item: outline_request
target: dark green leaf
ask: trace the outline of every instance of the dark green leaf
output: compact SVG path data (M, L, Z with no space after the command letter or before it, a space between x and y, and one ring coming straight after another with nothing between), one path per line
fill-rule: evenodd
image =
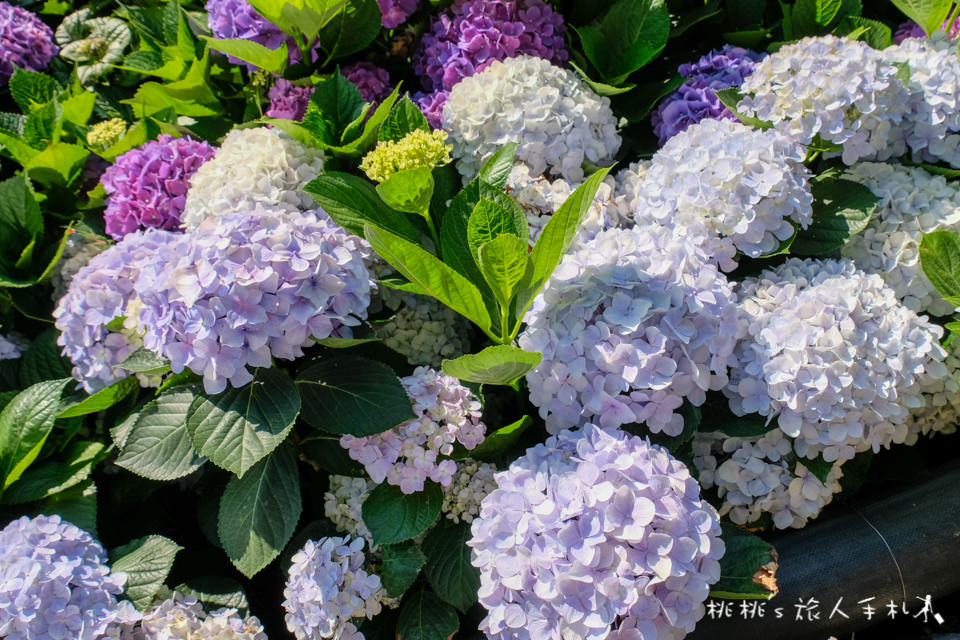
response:
M878 50L883 49L891 45L893 32L890 27L879 21L857 16L848 16L844 23L851 31L863 29L862 33L857 39L864 41L871 47Z
M305 457L308 462L329 474L342 475L353 477L361 477L365 475L364 467L350 458L348 452L339 445L338 438L318 437L299 442L299 448L301 455Z
M618 0L605 15L598 26L584 26L576 29L586 55L605 81L614 85L620 84L629 74L645 65L658 56L666 44L670 30L670 15L664 0Z
M144 348L140 348L135 351L125 360L117 366L127 371L156 375L169 372L169 361L164 357Z
M776 555L773 547L758 537L739 527L723 523L722 528L722 537L727 550L721 559L721 579L711 587L710 596L718 598L747 599L766 599L776 594L775 578L776 564ZM759 582L762 578L773 589L768 589Z
M476 354L470 354L451 360L444 360L442 364L442 372L465 381L485 384L508 385L512 384L537 366L542 358L542 354L529 352L511 345L493 345Z
M421 569L427 561L426 557L417 546L410 544L404 545L383 545L382 549L383 567L381 574L383 585L390 597L400 597L411 587L419 574Z
M36 281L37 276L23 278L18 272L17 262L26 247L43 233L44 227L42 214L31 187L22 174L0 182L0 282L6 280L7 285L26 286Z
M378 544L395 544L415 538L426 531L439 518L443 497L443 492L438 484L427 481L424 490L411 494L404 494L399 487L384 482L377 486L362 504L362 513L363 521L371 532L374 542Z
M75 396L71 396L65 403L66 407L56 418L60 419L81 416L102 411L118 403L139 388L139 383L135 377L129 376L89 396L81 392L78 401L68 404Z
M23 356L19 373L21 386L27 387L40 381L67 378L71 376L72 363L68 359L61 355L61 348L56 343L60 333L55 329L51 328L44 331L33 340Z
M405 96L398 101L384 121L379 131L378 137L379 141L398 141L413 131L418 130L430 131L430 127L424 115L408 96Z
M376 191L389 207L404 212L427 216L434 188L434 182L432 172L432 167L418 167L395 173L376 187Z
M466 543L472 537L469 524L462 523L458 525L436 528L424 539L423 548L428 558L425 570L426 577L434 591L444 600L465 613L477 602L477 592L480 586L479 571L471 565L471 551Z
M364 103L358 87L342 76L338 68L329 78L317 84L309 102L302 124L321 140L332 145L337 145L343 142L341 136L346 127L361 114Z
M178 585L175 590L183 595L194 595L203 604L207 610L214 610L224 608L236 609L241 616L246 615L249 608L248 600L242 585L235 580L221 576L207 576L189 580L185 583Z
M38 504L35 511L36 514L53 515L60 515L63 520L67 521L88 532L94 537L98 537L97 526L97 488L90 479L78 485L54 495Z
M27 502L44 499L79 484L88 478L94 466L104 458L107 452L106 445L96 442L73 442L62 461L44 463L26 471L21 478L9 486L3 496L3 502L10 504Z
M953 231L936 231L924 235L919 250L922 269L924 273L941 296L948 300L957 300L960 307L960 233Z
M876 210L879 199L866 187L858 183L843 179L837 180L813 181L810 186L814 196L812 224L806 229L798 231L797 236L791 247L791 253L801 255L821 255L843 246L851 236L861 232L868 226L871 216Z
M798 459L796 464L801 464L825 485L829 474L832 470L835 464L824 460L822 454L812 459L806 458Z
M63 390L73 379L63 379L41 382L33 385L18 394L0 413L0 492L17 480L37 457L53 426L61 405L60 397Z
M350 55L364 49L380 32L382 15L376 0L347 0L333 19L325 25L318 36L322 47L327 52L330 59L334 59Z
M397 640L450 640L459 628L459 620L456 610L442 601L434 594L422 587L404 602L397 622L396 631Z
M457 443L454 453L451 457L457 460L468 458L482 458L503 452L513 445L528 427L532 425L533 421L530 417L525 415L520 419L487 435L483 441L472 450L467 450Z
M138 608L144 610L152 604L154 598L162 587L172 567L176 554L183 548L169 539L159 535L152 535L142 538L136 539L127 544L113 550L111 554L112 571L126 573L127 579L124 589L124 596Z
M46 74L17 67L9 80L9 90L11 95L24 114L28 114L34 109L53 100L61 88L54 78Z

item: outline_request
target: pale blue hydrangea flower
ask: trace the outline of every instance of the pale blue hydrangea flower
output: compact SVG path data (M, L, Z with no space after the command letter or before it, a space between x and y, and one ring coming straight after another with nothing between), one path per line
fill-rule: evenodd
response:
M207 613L195 595L185 595L174 591L170 596L149 609L137 624L126 626L119 631L119 640L267 640L267 636L257 616L241 617L235 608L223 608Z
M14 333L4 335L0 335L0 360L17 359L21 357L26 349L28 344L22 337Z

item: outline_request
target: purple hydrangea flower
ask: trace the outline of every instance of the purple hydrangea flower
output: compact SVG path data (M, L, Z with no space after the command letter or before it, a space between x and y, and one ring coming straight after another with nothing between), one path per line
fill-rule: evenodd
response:
M907 20L906 22L899 24L893 36L894 43L899 44L908 38L926 38L927 34L921 26L912 20ZM949 39L955 39L960 32L960 20L956 20L949 29ZM947 30L949 18L941 25L941 29Z
M678 69L681 75L690 79L700 78L708 81L712 85L725 85L717 88L724 88L738 86L753 72L756 63L764 58L765 54L730 45L726 45L720 49L712 51L700 58L697 62L680 65Z
M359 62L343 68L341 72L344 77L358 87L365 102L373 104L373 108L389 95L391 91L390 78L387 71L369 62Z
M298 86L282 78L277 78L273 86L267 93L271 104L265 114L270 117L301 121L306 113L310 98L314 91L314 87Z
M45 639L98 640L118 625L135 621L140 616L129 602L117 600L126 581L126 574L110 572L104 548L87 533L57 516L40 515L34 518L25 516L11 522L0 532L0 636L8 640L41 640Z
M198 141L186 136L178 138L163 133L157 140L148 142L117 157L115 162L103 174L100 180L108 196L104 214L107 233L117 240L138 229L151 227L172 230L179 228L191 177L202 164L214 156L216 149L205 141Z
M183 236L159 229L149 229L128 234L122 241L93 257L87 265L79 270L70 282L66 295L61 298L52 314L61 333L58 342L63 348L63 354L73 362L73 375L89 393L93 393L129 375L117 366L142 344L132 318L128 318L119 332L107 327L114 319L128 316L136 309L134 283L147 263L156 260L162 249Z
M438 457L451 455L456 441L470 451L484 440L485 426L481 419L481 405L473 396L469 388L462 385L457 379L427 367L418 367L411 376L400 379L412 401L417 417L380 434L363 437L343 435L339 441L351 458L363 464L368 474L377 484L384 481L400 487L402 492L408 494L423 490L425 480L430 479L445 487L451 484L457 468L453 460L445 459L438 462Z
M529 55L546 59L558 64L565 62L569 56L563 36L565 27L562 16L543 0L456 0L452 7L437 16L424 36L419 50L414 57L414 70L421 78L425 88L449 90L460 80L477 72L484 63L524 55Z
M176 244L168 246L162 257L143 270L135 286L143 305L139 317L145 347L169 358L174 373L188 368L203 377L207 393L220 393L230 383L237 388L254 379L247 367L269 367L273 357L291 360L303 355L302 348L331 335L351 337L350 327L361 323L369 304L370 281L360 240L333 223L322 211L308 212L279 207L271 209L260 208L208 218Z
M55 44L53 31L34 14L24 8L12 5L5 1L0 1L0 86L5 85L13 74L15 67L33 71L44 70L59 51L59 47Z
M417 8L420 0L377 0L382 16L382 26L388 29L392 29L397 27L404 23L408 18Z
M663 449L637 437L587 424L579 433L566 430L538 445L495 476L497 488L482 500L480 513L471 526L472 564L480 570L479 600L489 613L479 626L490 640L559 640L563 638L640 640L644 638L681 638L703 616L710 585L720 578L719 558L724 554L718 514L700 495L700 487L685 465Z
M220 39L241 39L250 40L271 49L277 49L285 42L288 48L289 62L293 64L302 61L302 55L294 38L286 34L276 25L265 18L246 0L208 0L206 4L208 15L208 24L214 37ZM227 54L228 59L231 63L244 65L251 70L255 70L259 67ZM312 47L313 62L318 58L319 40Z
M449 91L437 91L430 93L417 92L411 97L427 119L431 127L438 129L443 128L443 108L449 98Z

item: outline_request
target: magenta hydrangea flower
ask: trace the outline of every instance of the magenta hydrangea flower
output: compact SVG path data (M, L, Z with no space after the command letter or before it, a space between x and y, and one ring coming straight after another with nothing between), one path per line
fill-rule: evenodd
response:
M357 62L342 69L341 72L344 77L358 87L365 102L374 104L373 108L389 95L392 90L389 74L386 70L368 62Z
M15 67L33 71L44 70L59 51L59 47L55 44L53 31L34 14L24 8L12 5L5 1L0 1L0 86L6 85L13 73Z
M176 138L164 133L157 140L148 142L117 157L115 162L103 173L100 180L108 196L104 214L107 234L118 240L137 229L150 227L170 230L179 229L191 177L202 164L214 156L216 149L205 141L198 141L187 136Z
M289 62L293 64L302 61L302 55L295 40L284 32L276 25L265 18L246 0L207 0L206 6L209 27L214 37L220 39L241 39L250 40L271 49L277 49L285 42L288 48ZM241 64L252 70L257 70L257 66L227 54L228 60L234 64ZM313 60L318 58L319 41L316 41L311 49Z
M302 121L307 109L310 98L314 91L314 87L298 86L282 78L277 78L273 86L267 93L271 103L265 114L270 117L280 118L298 121Z
M382 27L392 29L397 27L404 23L417 8L420 0L377 0L382 16Z
M436 91L432 93L426 93L418 92L413 95L412 98L426 118L431 127L438 129L443 128L443 108L449 98L449 91Z
M420 77L427 90L449 90L460 80L477 72L484 63L524 55L529 55L546 59L557 64L565 62L569 56L563 36L565 27L562 16L543 0L456 0L452 7L435 17L429 30L423 37L420 48L414 57L414 70Z
M472 564L480 570L479 600L489 613L479 626L489 640L560 640L567 637L588 640L641 640L647 638L682 638L704 614L703 603L720 574L719 560L724 552L718 513L700 496L700 487L684 464L647 440L588 424L579 432L567 430L530 449L495 478L497 487L481 501L480 513L471 525Z

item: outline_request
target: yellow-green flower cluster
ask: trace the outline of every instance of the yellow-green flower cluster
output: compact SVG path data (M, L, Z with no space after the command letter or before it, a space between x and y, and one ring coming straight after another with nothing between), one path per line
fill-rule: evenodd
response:
M382 141L363 158L360 167L372 181L382 183L398 172L421 167L432 167L449 163L452 159L450 155L453 146L446 144L447 132L440 130L427 131L418 128L397 141Z
M95 148L105 149L111 147L121 139L125 134L127 130L127 123L121 118L114 118L94 124L86 134L86 140L88 145Z

